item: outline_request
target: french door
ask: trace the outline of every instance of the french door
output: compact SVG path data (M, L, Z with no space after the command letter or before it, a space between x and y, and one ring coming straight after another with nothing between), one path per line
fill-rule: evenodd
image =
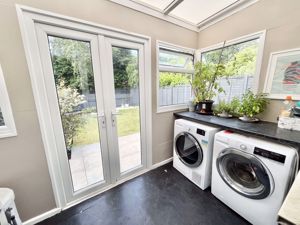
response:
M59 166L62 178L66 204L70 203L102 189L107 186L136 173L146 168L145 100L145 85L144 76L145 70L144 45L135 42L120 40L115 38L42 24L35 24L43 72L43 76L54 134L57 154L57 166Z

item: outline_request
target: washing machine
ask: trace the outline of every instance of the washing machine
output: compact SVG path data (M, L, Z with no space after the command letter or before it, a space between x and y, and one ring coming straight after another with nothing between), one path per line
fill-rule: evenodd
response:
M175 120L174 130L173 165L177 170L203 190L210 186L211 180L211 165L214 136L221 129L214 127L209 126L193 122L182 119Z
M212 168L212 179L211 190L214 195L232 209L251 223L255 225L277 225L277 218L278 212L294 178L297 170L298 162L298 155L296 149L288 146L256 138L246 136L226 131L221 131L215 135Z

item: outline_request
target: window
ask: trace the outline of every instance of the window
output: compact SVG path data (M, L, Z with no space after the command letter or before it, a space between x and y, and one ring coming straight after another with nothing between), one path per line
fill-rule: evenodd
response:
M208 48L201 51L200 59L202 63L207 64L214 63L218 63L221 53L221 62L225 67L226 78L219 79L219 83L224 90L224 92L216 96L214 100L217 104L220 100L221 101L229 102L235 97L241 98L244 93L249 89L256 93L258 86L258 82L260 70L261 59L263 49L265 32L261 32L256 34L247 36L234 41L230 41L226 44L219 44L217 46ZM223 45L225 46L222 52Z
M17 135L17 134L14 121L12 112L8 95L6 88L5 82L2 70L0 64L0 138L15 136Z
M187 108L187 104L191 99L192 96L191 83L194 71L194 50L190 49L183 48L163 43L159 43L158 46L158 94L157 92L158 98L158 112L161 112L179 109Z

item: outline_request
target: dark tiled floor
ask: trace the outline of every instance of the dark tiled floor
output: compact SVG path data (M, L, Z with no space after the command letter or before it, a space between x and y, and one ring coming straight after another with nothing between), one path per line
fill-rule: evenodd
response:
M197 187L172 167L172 164L168 164L147 173L110 190L102 194L63 212L45 221L38 224L41 225L228 225L248 225L247 222L223 204L212 195L209 190L203 191Z

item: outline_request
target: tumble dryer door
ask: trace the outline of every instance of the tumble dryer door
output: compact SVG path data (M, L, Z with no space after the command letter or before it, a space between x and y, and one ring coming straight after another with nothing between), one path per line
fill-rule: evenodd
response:
M177 135L175 139L175 149L178 156L181 161L182 162L186 165L190 167L198 167L201 163L203 159L203 152L201 146L196 138L191 134L187 132L182 132Z
M274 182L271 173L261 160L252 154L247 153L240 150L231 148L227 148L222 151L219 155L216 162L219 174L227 185L235 191L240 194L248 198L255 199L263 199L270 195L273 191L274 187Z

